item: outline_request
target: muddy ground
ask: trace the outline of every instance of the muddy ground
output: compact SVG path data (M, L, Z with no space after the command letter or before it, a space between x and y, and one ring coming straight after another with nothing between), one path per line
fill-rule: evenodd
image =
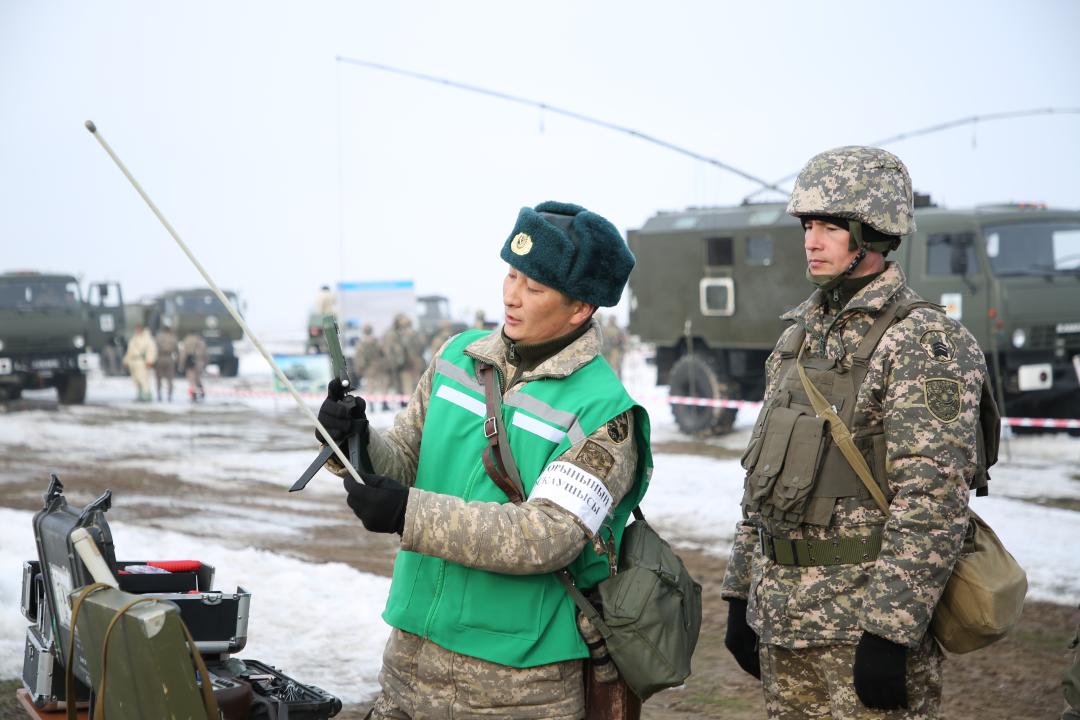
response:
M1080 617L1077 608L1033 601L1027 605L1018 628L1008 638L984 650L962 656L950 656L946 664L944 717L986 720L1058 718L1062 707L1061 675L1068 660L1067 644ZM703 584L704 624L694 663L694 674L684 687L662 693L648 701L643 716L657 720L680 718L726 718L732 720L764 717L759 683L741 671L723 647L727 605L718 596L724 560L695 551L682 553L693 574ZM175 496L177 503L164 511L161 506L139 508L119 503L110 512L110 519L151 524L165 512L181 515L220 501L220 490L212 485L184 483L174 475L101 467L60 453L53 455L53 470L81 493L71 495L72 502L84 502L109 487L117 498L149 494ZM315 529L299 544L295 538L277 547L269 538L262 547L319 562L340 561L364 571L388 575L391 569L395 544L390 537L365 533L351 534L358 541L342 544L338 525ZM19 449L8 446L0 457L0 475L6 477L1 505L26 510L40 510L44 483L34 448ZM247 506L273 506L279 502L281 489L265 482L237 477L229 491L244 495ZM297 422L290 415L269 420L265 450L287 448L295 437L295 446L302 447ZM321 504L319 511L347 526L356 522L346 505L313 495L304 499ZM17 681L0 682L0 718L24 717L13 702ZM664 451L715 455L715 447L687 441ZM237 407L235 417L226 412L214 416L217 427L250 421L249 412ZM350 720L362 718L367 707L351 704L337 717Z

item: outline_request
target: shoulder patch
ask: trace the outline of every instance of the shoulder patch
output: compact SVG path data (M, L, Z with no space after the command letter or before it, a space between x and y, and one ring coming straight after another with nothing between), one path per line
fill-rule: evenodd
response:
M613 442L619 444L625 441L629 434L629 423L627 413L622 413L608 422L606 426L608 435Z
M922 334L920 339L920 343L929 358L934 361L939 362L948 362L954 359L956 355L956 350L955 345L952 340L946 332L942 330L930 330Z
M578 465L602 479L606 479L614 465L614 458L611 453L597 442L587 439L576 455L575 460Z
M947 378L929 378L924 381L924 393L927 408L934 417L943 422L950 423L958 418L961 407L960 397L961 393L960 381Z

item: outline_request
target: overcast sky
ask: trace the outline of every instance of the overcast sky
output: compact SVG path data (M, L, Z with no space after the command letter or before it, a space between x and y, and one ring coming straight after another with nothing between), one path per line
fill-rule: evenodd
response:
M202 280L82 124L90 118L218 282L242 293L253 328L271 338L300 337L318 285L342 281L413 279L420 293L446 293L459 317L480 308L499 318L502 264L497 255L521 207L549 199L580 203L610 218L622 231L638 227L657 210L736 203L756 186L744 179L628 136L520 105L337 62L336 56L360 58L537 100L639 130L772 180L798 170L811 155L830 147L868 142L961 117L1048 107L1080 109L1080 2L1065 0L954 2L444 2L297 2L0 0L0 269L47 269L121 281L129 299ZM887 146L908 163L917 189L952 207L1011 200L1080 207L1080 114L1059 114L967 126Z

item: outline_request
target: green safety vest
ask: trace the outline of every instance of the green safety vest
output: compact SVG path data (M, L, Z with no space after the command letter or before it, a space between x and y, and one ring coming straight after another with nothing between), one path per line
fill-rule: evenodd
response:
M429 639L445 649L512 667L529 667L588 656L588 651L577 629L575 604L554 574L510 575L471 568L436 557L401 550L395 561L391 589L383 617L391 626ZM648 414L630 398L608 364L599 356L566 378L534 380L517 386L503 398L503 423L527 497L544 468L571 447L625 411L633 409L638 458L636 482L605 521L598 535L612 537L618 549L627 519L644 494L652 462L649 447ZM509 502L504 492L486 475L481 457L487 442L483 428L486 415L485 394L475 375L474 361L464 349L489 331L462 332L437 360L424 424L415 488L460 497L466 501ZM587 590L608 576L608 562L588 543L569 568L579 586Z

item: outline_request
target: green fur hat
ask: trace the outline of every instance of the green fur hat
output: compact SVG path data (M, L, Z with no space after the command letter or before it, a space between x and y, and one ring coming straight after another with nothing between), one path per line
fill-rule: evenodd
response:
M593 305L609 307L617 304L636 261L617 229L608 220L577 205L549 201L532 208L521 208L516 223L500 253L502 259L532 279L558 290L570 297Z

